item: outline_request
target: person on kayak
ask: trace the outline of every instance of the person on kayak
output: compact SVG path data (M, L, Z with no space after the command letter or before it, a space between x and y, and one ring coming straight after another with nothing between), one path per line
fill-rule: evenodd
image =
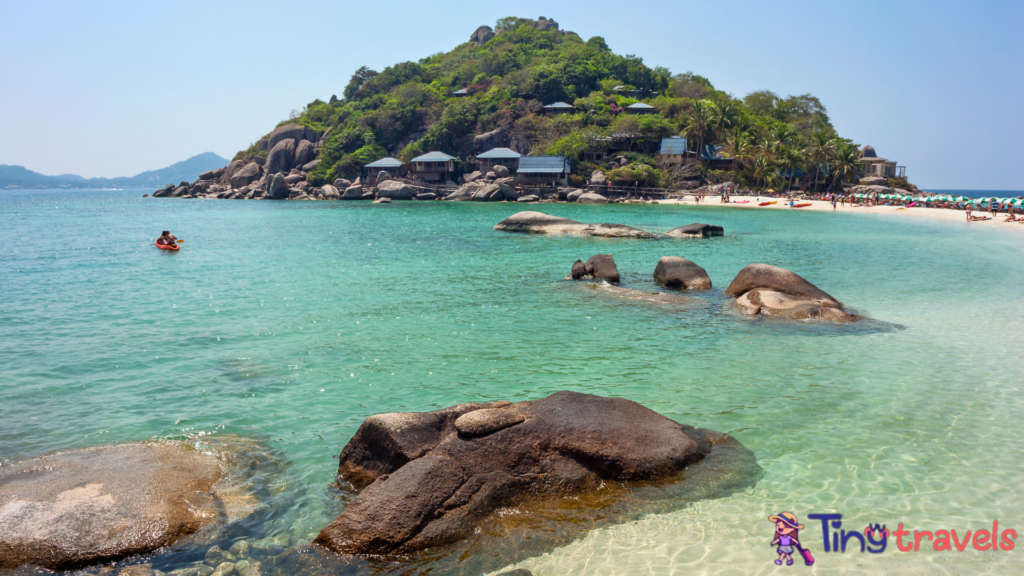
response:
M164 230L162 233L161 237L157 239L156 244L159 245L172 245L176 244L177 238L168 231Z

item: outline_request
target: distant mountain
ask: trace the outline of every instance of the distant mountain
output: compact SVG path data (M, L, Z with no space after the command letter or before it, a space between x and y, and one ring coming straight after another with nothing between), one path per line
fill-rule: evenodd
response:
M169 183L176 184L183 181L193 182L202 173L225 165L229 162L215 153L209 152L195 156L162 169L146 171L132 177L100 178L84 178L78 175L66 174L55 176L48 176L27 169L21 166L0 165L0 188L80 188L139 187L150 188L161 187Z

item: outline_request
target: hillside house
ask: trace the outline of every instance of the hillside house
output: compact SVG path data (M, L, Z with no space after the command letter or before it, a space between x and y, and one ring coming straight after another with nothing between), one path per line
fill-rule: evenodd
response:
M522 155L508 148L500 147L502 148L494 148L476 156L480 169L484 171L489 170L492 166L499 165L506 167L514 174L517 170L519 165L519 161Z
M442 152L437 151L433 151L412 159L410 163L411 165L409 172L410 177L428 182L438 182L443 183L447 182L451 174L454 170L454 164L455 158Z
M642 102L638 102L625 107L627 114L642 115L653 114L657 111L654 106Z
M695 157L695 152L688 150L688 142L687 138L676 136L670 136L662 139L658 155L658 160L665 164L673 164L680 165L684 163L686 159Z
M564 186L568 185L568 176L571 170L571 160L561 156L523 156L519 160L516 176L517 181L527 186Z
M549 117L560 114L571 113L574 111L574 106L564 102L555 102L557 103L550 104L543 107L545 115Z
M878 157L875 150L872 146L868 145L860 151L861 165L861 169L863 176L876 176L886 178L905 178L905 166L897 166L896 161L892 161L887 159Z
M399 160L390 157L386 157L365 165L364 170L365 180L369 186L375 185L378 174L383 171L394 177L405 175L405 164Z

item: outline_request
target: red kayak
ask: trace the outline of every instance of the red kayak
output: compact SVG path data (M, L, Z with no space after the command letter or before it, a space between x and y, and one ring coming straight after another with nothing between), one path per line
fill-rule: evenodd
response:
M809 206L813 205L810 203L804 203L800 204L796 204L792 207L796 208L800 208Z
M162 250L173 251L177 251L181 248L176 244L166 245L156 244L157 247Z

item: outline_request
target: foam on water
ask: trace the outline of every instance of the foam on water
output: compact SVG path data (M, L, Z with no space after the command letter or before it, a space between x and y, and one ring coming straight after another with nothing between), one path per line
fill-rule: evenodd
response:
M276 507L261 534L285 533L306 542L344 507L330 489L340 449L366 416L379 412L435 409L465 401L535 399L561 389L628 397L683 423L731 433L754 453L765 475L747 491L595 530L566 546L521 563L536 574L665 574L775 571L769 515L790 509L809 527L801 536L817 557L816 572L1021 573L1021 552L902 553L826 555L808 513L839 511L851 530L876 522L919 529L974 529L999 524L1024 532L1022 423L1024 237L1011 231L970 229L963 224L824 213L761 212L702 206L542 206L543 212L587 222L616 222L658 232L699 220L725 226L726 237L706 240L612 240L494 232L491 226L521 208L513 204L262 202L142 199L142 191L108 192L5 192L0 201L0 361L0 462L118 441L213 434L258 438L288 462L272 491L289 506ZM750 262L766 262L793 270L879 323L843 326L738 317L720 291ZM632 301L563 280L573 260L612 252L627 288L658 290L649 276L661 255L685 256L706 268L716 288L687 305ZM165 228L186 240L181 253L167 254L146 245Z

